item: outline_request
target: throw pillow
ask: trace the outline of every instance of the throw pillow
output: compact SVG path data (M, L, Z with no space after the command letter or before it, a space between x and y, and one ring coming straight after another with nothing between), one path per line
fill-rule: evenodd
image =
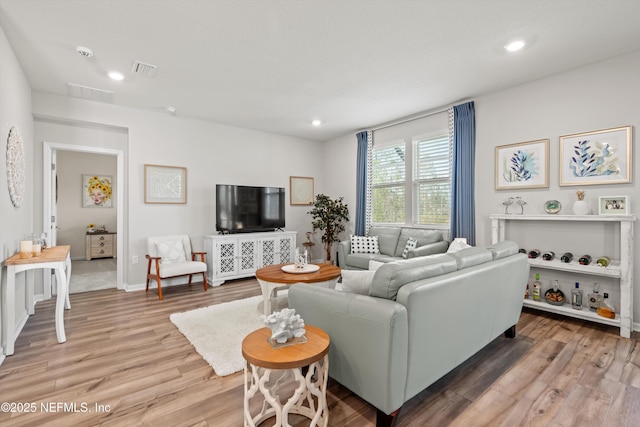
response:
M469 247L471 247L471 246L467 244L466 238L455 238L451 243L447 251L447 253L453 253Z
M164 241L156 242L156 247L159 257L161 257L160 264L166 264L178 262L182 262L187 261L183 244L181 240L168 240Z
M410 237L408 239L402 254L402 256L405 260L407 258L409 251L416 248L418 241L415 239Z
M380 253L379 249L378 240L378 236L368 236L370 237L362 236L353 236L352 234L351 239L351 253Z
M357 270L342 270L341 274L342 278L342 291L357 294L368 295L370 287L375 271L365 270L361 271Z
M369 271L373 271L377 270L380 266L384 265L386 263L382 262L373 260L370 260L369 263L368 269Z

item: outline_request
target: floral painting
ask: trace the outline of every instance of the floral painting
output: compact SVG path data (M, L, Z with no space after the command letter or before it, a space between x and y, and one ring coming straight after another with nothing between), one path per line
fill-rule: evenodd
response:
M560 137L560 186L628 183L631 182L631 126L617 128L570 135Z
M83 175L83 207L110 208L112 207L112 180L111 176Z
M495 188L498 190L504 189L525 188L545 188L549 187L548 176L548 154L549 140L545 139L500 146L495 148Z

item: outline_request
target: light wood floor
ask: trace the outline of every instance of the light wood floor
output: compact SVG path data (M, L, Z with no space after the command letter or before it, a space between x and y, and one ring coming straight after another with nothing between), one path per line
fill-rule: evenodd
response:
M8 357L0 368L0 402L36 403L35 413L0 413L0 425L5 426L242 426L243 374L239 373L226 377L218 377L169 320L169 314L261 294L257 282L252 279L229 282L205 293L199 285L166 288L163 302L153 293L107 290L71 295L72 310L65 314L67 342L61 345L56 342L53 320L54 301L39 303L16 343L15 355ZM512 340L500 337L458 368L404 405L397 426L530 426L637 426L640 422L640 348L637 341L620 338L616 329L525 310L518 325L518 336ZM331 379L328 394L331 426L375 426L375 409Z

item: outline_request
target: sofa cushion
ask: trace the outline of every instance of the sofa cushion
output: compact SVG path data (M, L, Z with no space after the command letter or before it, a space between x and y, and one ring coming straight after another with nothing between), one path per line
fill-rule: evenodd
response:
M376 270L342 270L341 275L342 276L340 290L344 292L354 293L368 296L370 287L375 271Z
M402 249L398 255L395 254L401 229L400 227L383 227L375 226L370 228L368 235L371 236L378 236L379 248L381 254L401 257Z
M351 267L364 270L369 269L369 264L371 260L379 261L385 263L398 260L397 258L391 257L387 255L379 254L348 254L346 257L346 264L350 269Z
M447 254L452 257L456 260L458 270L462 269L485 263L493 260L493 256L491 252L485 248L477 247L469 247L456 252L451 253Z
M504 258L515 254L519 252L519 248L518 244L512 241L504 241L492 245L487 247L488 250L491 251L494 260Z
M443 240L442 232L438 230L434 230L414 228L402 228L400 232L394 252L395 256L401 257L408 240L410 238L417 240L417 247L423 246L428 244L437 242Z
M370 237L362 236L356 236L350 235L351 251L353 253L370 253L372 254L379 253L378 238L377 236L368 236Z
M457 270L457 264L455 259L448 255L444 254L433 255L391 262L384 265L376 270L371 286L369 295L387 299L395 300L399 288L408 283L418 280L436 276L452 272Z

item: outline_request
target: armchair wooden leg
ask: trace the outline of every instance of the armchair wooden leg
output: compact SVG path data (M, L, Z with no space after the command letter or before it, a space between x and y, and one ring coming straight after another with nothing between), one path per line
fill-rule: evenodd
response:
M157 283L158 291L159 300L162 300L163 298L161 286L161 280L159 276L156 279Z
M192 274L190 274L189 277L188 281L188 285L191 286L192 282Z
M206 276L206 272L201 273L203 274L203 280L204 290L207 291L208 289L208 285Z

